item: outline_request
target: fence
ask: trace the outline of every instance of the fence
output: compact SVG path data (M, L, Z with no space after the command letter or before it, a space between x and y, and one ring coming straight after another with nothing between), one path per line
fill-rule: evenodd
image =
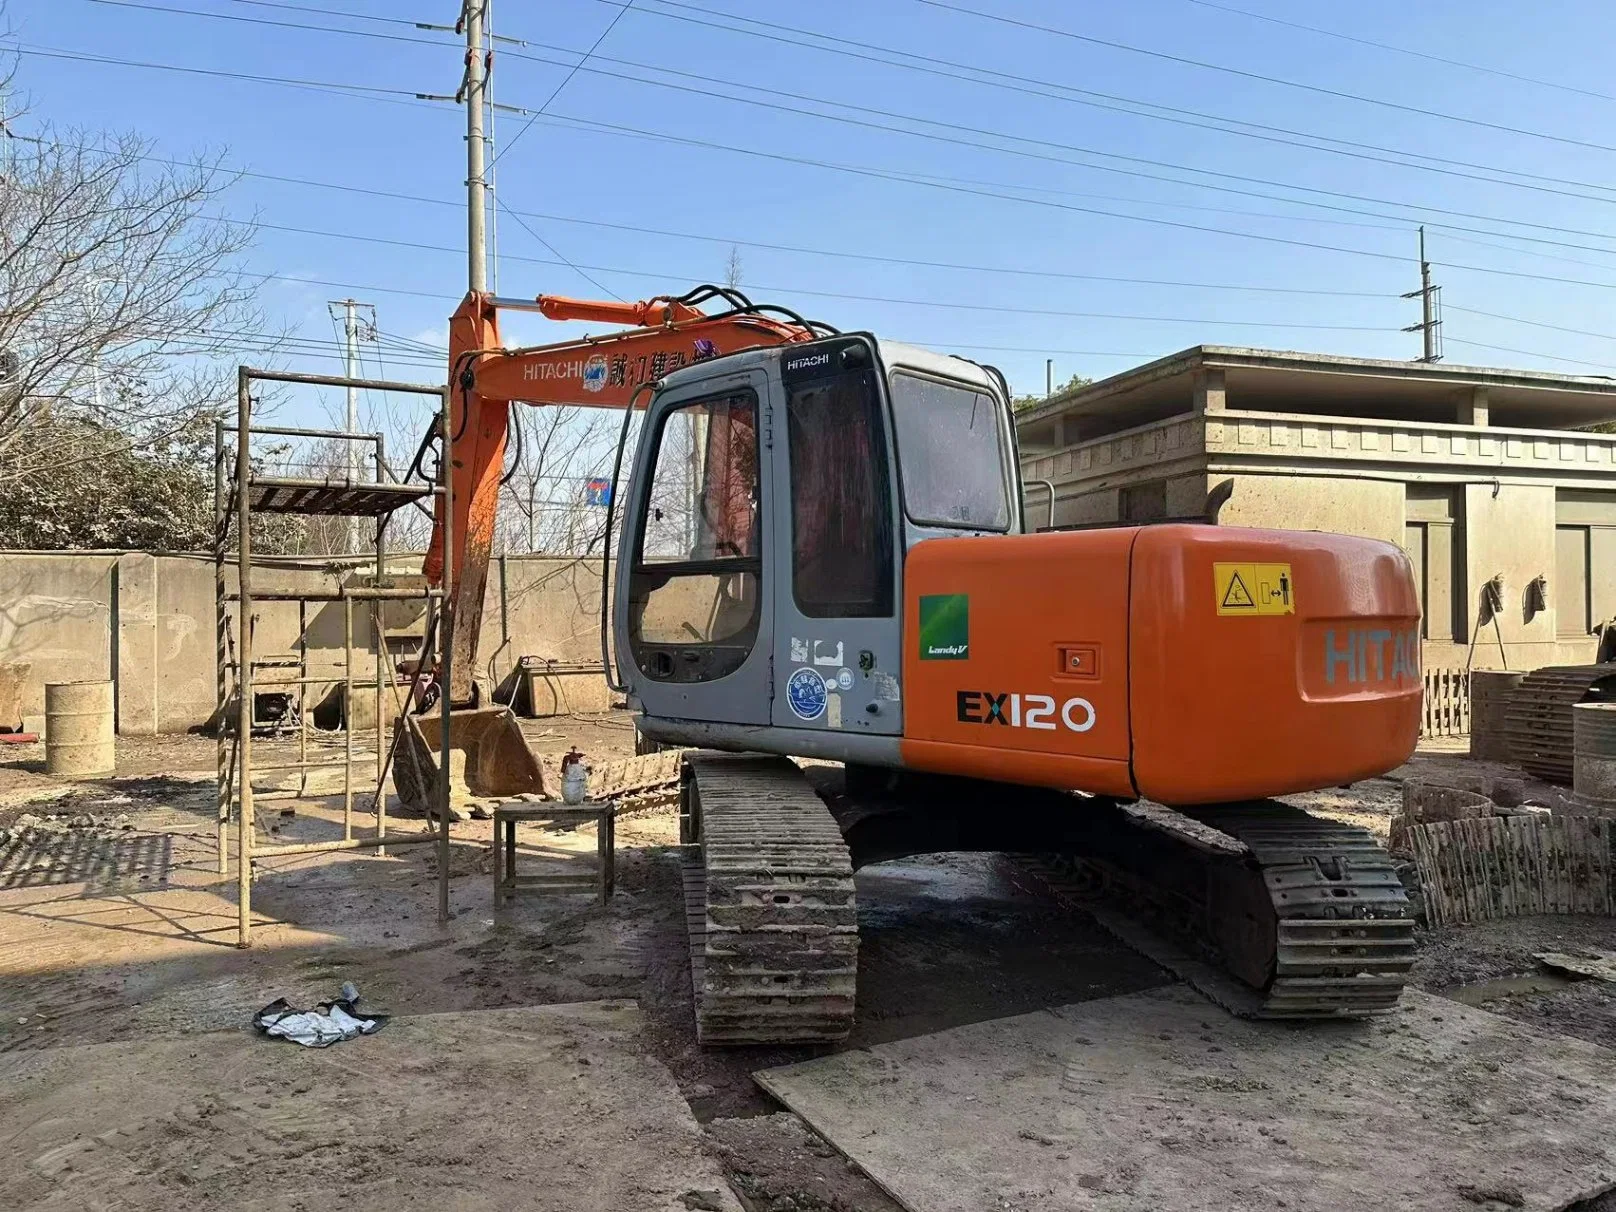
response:
M1423 669L1423 709L1421 727L1421 737L1452 737L1470 735L1470 673L1463 669L1434 667Z

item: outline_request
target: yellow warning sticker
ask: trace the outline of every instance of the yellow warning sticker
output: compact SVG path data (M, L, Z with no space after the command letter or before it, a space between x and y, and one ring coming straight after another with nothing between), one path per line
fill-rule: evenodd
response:
M1267 563L1220 563L1214 563L1215 600L1218 614L1257 616L1295 614L1295 587L1289 564Z

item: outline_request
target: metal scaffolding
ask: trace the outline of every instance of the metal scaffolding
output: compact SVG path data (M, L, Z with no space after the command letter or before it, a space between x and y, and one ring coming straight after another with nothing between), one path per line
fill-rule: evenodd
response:
M215 426L215 533L218 763L217 832L219 874L228 875L229 824L235 820L238 891L238 946L250 946L253 865L256 858L371 848L436 841L438 845L438 906L440 922L448 918L449 826L448 779L439 779L433 797L439 827L425 834L388 835L385 784L392 749L384 742L385 694L399 695L398 679L390 668L382 612L387 602L418 601L427 605L416 678L435 654L438 686L448 686L449 534L443 534L445 582L440 588L390 589L386 566L388 525L395 510L427 497L448 496L451 468L444 457L437 486L397 483L389 475L382 434L252 425L252 384L265 381L428 395L438 400L440 433L449 433L449 393L443 388L417 384L239 368L233 459L229 439L232 427L221 419ZM371 584L343 584L327 589L275 589L260 585L254 571L251 518L256 513L370 518L374 524L374 576ZM341 674L344 751L341 759L310 758L308 742L310 688L339 680L309 673L307 631L310 602L341 602L345 624ZM274 845L255 845L255 804L307 797L311 772L324 769L343 771L343 836L341 840ZM343 473L324 477L278 475L254 470L250 447L253 437L287 437L372 446L375 481L361 481L354 472L360 461L345 458ZM365 761L354 753L355 702L360 691L373 695L375 732L374 833L354 836L355 769ZM254 650L255 605L266 602L296 603L299 627L295 652L260 655ZM253 730L282 723L295 728L299 744L297 761L253 766ZM356 677L354 614L356 605L370 612L375 653L373 680ZM296 788L256 791L253 777L270 773L297 774ZM261 694L284 695L282 716L273 721L257 716ZM450 715L440 704L443 752L448 752ZM228 567L232 547L237 571L237 590L229 586ZM399 715L412 708L410 694L394 704ZM230 607L236 605L236 626L232 635Z

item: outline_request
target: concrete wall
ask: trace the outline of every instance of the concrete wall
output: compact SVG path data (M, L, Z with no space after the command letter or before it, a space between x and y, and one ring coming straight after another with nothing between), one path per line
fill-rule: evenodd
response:
M0 665L26 661L32 668L23 688L22 712L30 729L42 727L45 683L85 680L115 680L119 732L133 735L180 731L202 726L214 714L216 698L215 585L212 559L192 556L154 556L144 553L0 552ZM501 684L517 669L521 657L531 654L576 666L599 667L600 568L598 561L516 556L491 569L478 657L478 674ZM345 615L339 602L292 603L258 602L253 646L257 657L297 654L300 636L307 644L310 675L331 680L310 690L310 708L340 681ZM305 561L287 564L265 563L257 568L257 585L263 590L330 588L356 573L338 563ZM420 606L391 606L384 624L390 635L407 629L418 635ZM355 609L355 644L373 652L367 610ZM389 572L411 573L419 570L419 555L391 560ZM373 659L363 659L359 677L373 670ZM231 636L241 634L232 608ZM259 672L261 682L278 675Z
M0 662L26 661L32 668L22 687L22 715L33 724L43 717L44 683L112 679L116 672L114 659L116 555L87 554L63 558L49 555L12 555L0 557Z
M1220 523L1226 525L1325 531L1363 536L1402 544L1405 526L1403 484L1392 481L1304 475L1275 476L1242 474L1231 476L1215 476L1214 480L1234 479L1234 492L1220 513Z

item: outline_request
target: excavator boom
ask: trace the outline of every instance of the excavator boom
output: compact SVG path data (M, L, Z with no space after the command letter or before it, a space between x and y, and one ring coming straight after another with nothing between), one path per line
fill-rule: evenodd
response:
M446 688L453 704L467 704L474 696L475 657L495 529L512 403L566 405L615 409L633 407L642 388L687 365L747 349L811 340L819 327L779 309L757 307L736 292L704 286L686 295L631 303L576 300L557 296L515 299L469 294L451 318L449 364L452 426L444 454L453 467L450 499L436 498L433 536L424 567L429 584L451 586L450 629L452 685ZM499 311L534 311L551 319L626 324L625 330L537 347L504 349L499 335ZM446 521L452 532L452 568L445 568L443 539ZM697 304L717 298L730 306L710 315Z

